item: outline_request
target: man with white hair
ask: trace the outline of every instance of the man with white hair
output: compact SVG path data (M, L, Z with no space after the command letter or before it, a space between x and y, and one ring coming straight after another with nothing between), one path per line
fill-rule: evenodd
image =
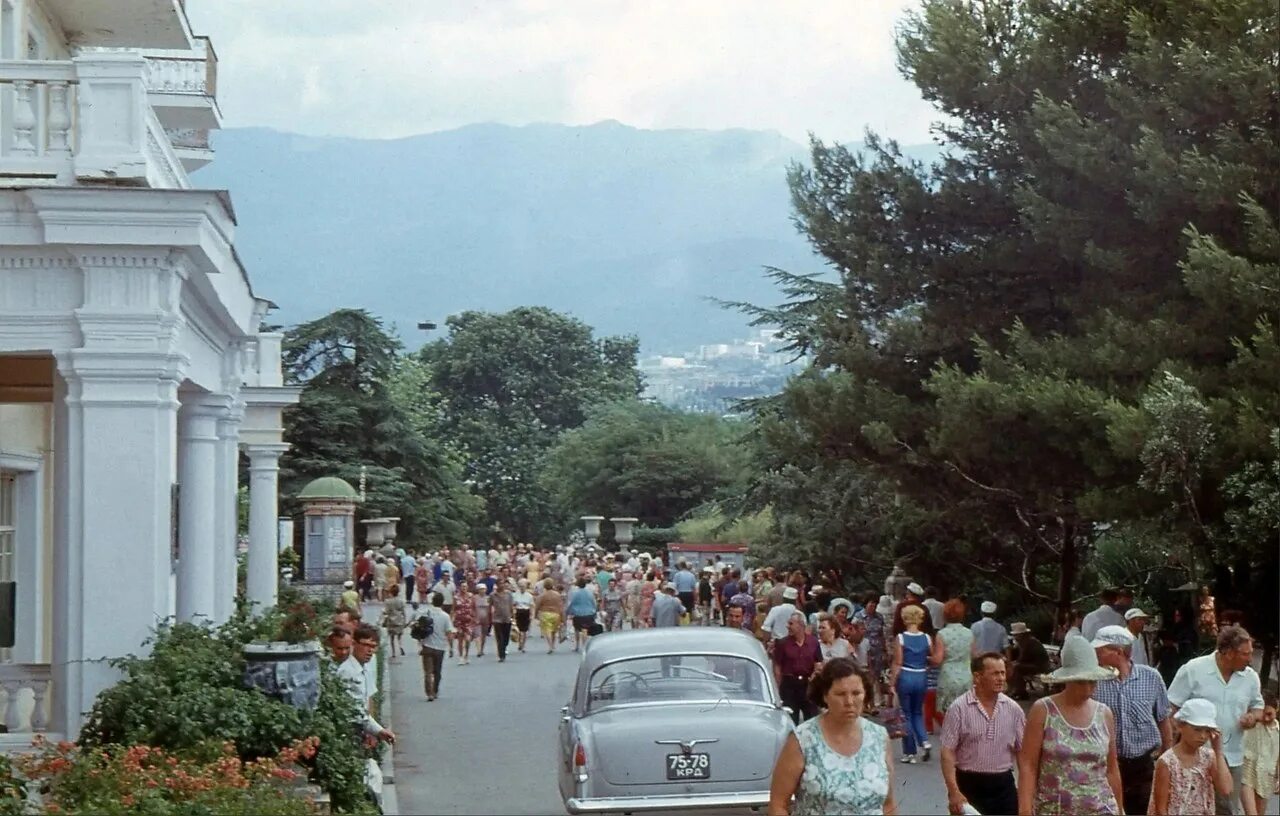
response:
M762 625L762 631L767 632L775 645L778 640L786 637L788 633L788 623L792 615L798 612L796 601L798 597L798 591L795 587L789 586L782 591L782 603L772 606L769 610Z
M1142 609L1135 607L1124 612L1125 627L1133 637L1132 660L1135 664L1151 666L1144 631L1150 617Z
M974 637L972 647L973 656L991 652L1003 653L1009 641L1009 635L1004 626L993 618L997 610L997 605L993 602L988 600L982 602L981 607L982 618L970 627Z
M1097 681L1092 698L1109 707L1114 715L1117 755L1122 783L1124 813L1145 815L1150 798L1155 759L1173 744L1170 716L1171 710L1165 685L1158 671L1149 666L1135 663L1132 657L1134 638L1127 628L1119 626L1107 626L1100 629L1092 641L1100 666L1115 668L1119 673L1116 679Z

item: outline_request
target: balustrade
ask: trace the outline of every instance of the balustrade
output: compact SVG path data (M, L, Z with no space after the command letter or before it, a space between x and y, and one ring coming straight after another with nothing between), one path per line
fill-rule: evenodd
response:
M8 734L45 732L49 723L48 694L52 680L50 664L0 664L0 686L5 694L4 725Z
M72 62L42 61L0 61L0 175L56 175L59 166L65 164L75 148L75 121L77 101L77 78Z

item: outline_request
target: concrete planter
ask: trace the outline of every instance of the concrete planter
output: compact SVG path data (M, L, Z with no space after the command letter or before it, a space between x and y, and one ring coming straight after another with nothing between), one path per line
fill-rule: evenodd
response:
M242 650L246 661L244 679L245 687L256 688L268 696L302 710L313 710L318 704L320 693L320 645L316 640L295 644L277 641L273 642L256 642L245 645Z

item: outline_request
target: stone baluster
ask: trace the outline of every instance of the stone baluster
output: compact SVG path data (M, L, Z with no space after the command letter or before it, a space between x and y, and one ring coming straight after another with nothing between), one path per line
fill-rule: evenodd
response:
M1 684L6 694L6 702L4 716L5 727L8 733L15 733L23 731L19 710L19 695L24 683L19 680L4 680Z
M61 81L55 81L48 84L48 134L50 152L66 154L70 152L70 130L72 122L69 105L68 88L68 83Z
M31 711L31 731L44 731L49 725L49 718L45 715L44 704L45 695L49 693L49 680L31 680L31 688L33 707Z
M36 154L34 135L37 122L35 104L34 82L30 80L17 80L13 83L14 89L14 139L13 150L15 154L32 156Z

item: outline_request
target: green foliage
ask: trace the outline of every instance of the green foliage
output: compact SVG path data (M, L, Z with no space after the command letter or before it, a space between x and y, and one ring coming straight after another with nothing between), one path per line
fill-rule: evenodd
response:
M559 537L566 529L566 518L558 509L546 486L538 480L546 453L555 445L561 433L583 425L591 408L616 400L635 399L641 388L635 361L639 343L632 337L593 338L591 328L578 320L540 307L525 307L502 314L468 312L448 318L449 336L423 348L421 356L431 373L430 388L438 395L442 432L465 457L465 476L486 503L486 515L503 531L519 540L548 542Z
M708 415L685 413L656 404L632 400L610 403L591 411L583 426L565 432L546 456L540 482L564 517L573 518L588 512L637 517L644 526L657 527L670 525L695 508L722 495L740 490L748 471L747 449L741 442L743 423Z
M657 528L651 528L640 526L633 531L633 540L630 546L635 549L646 551L664 548L667 544L683 540L677 527Z
M772 512L768 507L759 512L730 518L716 505L707 505L676 525L682 542L720 542L752 545L768 539L774 523Z
M22 816L26 811L27 792L28 784L25 778L20 774L16 774L11 758L0 754L0 816Z

